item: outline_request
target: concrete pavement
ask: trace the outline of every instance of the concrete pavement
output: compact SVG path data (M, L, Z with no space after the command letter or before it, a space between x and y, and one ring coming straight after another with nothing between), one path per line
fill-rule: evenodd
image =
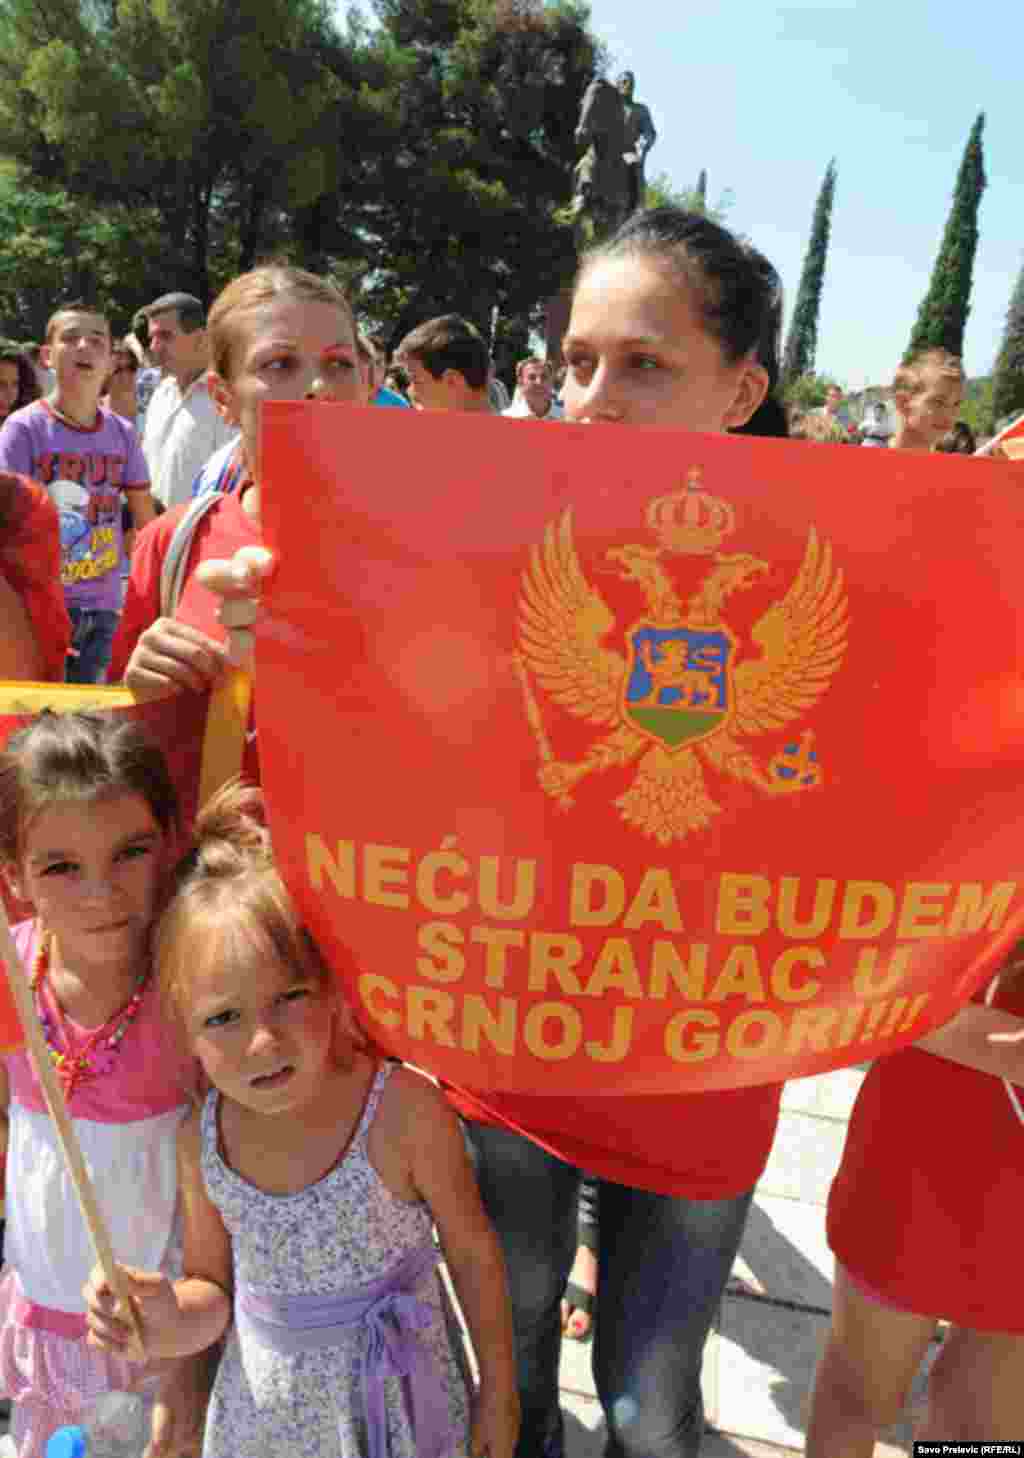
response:
M825 1240L825 1202L841 1154L849 1114L864 1074L861 1069L851 1068L788 1083L782 1099L782 1114L771 1158L758 1186L742 1246L719 1315L705 1350L703 1389L709 1430L701 1458L772 1458L803 1447L806 1407L817 1357L830 1315L833 1261ZM590 1343L563 1342L560 1382L568 1432L567 1458L600 1458L603 1447L603 1418L590 1375ZM875 1458L911 1452L910 1418L887 1432ZM920 1401L922 1380L919 1376L914 1399Z

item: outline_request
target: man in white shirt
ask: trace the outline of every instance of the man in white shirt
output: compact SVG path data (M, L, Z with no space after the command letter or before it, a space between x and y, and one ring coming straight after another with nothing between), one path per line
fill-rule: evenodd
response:
M519 362L516 372L517 388L513 404L502 412L506 418L532 418L551 421L563 419L563 410L554 397L552 372L546 361L536 358L527 358Z
M237 429L226 424L217 411L207 389L206 376L209 363L204 309L198 298L184 293L171 293L159 298L136 315L136 323L143 319L148 327L148 354L163 374L146 410L142 444L149 470L153 496L168 508L190 500L194 481L211 455L237 436Z

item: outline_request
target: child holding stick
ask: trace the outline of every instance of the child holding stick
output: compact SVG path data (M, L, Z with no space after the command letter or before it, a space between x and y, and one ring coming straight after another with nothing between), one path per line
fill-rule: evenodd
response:
M35 1006L115 1250L128 1262L178 1272L176 1132L189 1106L194 1064L167 1039L150 965L149 932L162 895L177 817L176 795L162 755L135 725L96 715L44 713L0 751L0 862L12 893L33 906L35 916L14 929L14 943L30 976ZM0 1392L14 1400L12 1432L20 1458L41 1458L53 1430L78 1420L85 1405L107 1390L139 1390L154 1402L153 1437L146 1458L177 1454L199 1423L202 1364L134 1363L87 1346L82 1286L93 1261L90 1240L35 1071L25 1051L6 1055L0 1067L0 1143L7 1151L6 1268L0 1281Z

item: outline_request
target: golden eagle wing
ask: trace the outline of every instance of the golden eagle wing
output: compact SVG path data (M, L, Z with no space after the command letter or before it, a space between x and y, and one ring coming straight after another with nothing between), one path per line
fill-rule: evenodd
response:
M843 658L847 643L848 603L841 570L833 567L830 543L819 541L815 528L811 527L802 564L786 595L771 606L753 627L752 635L763 656L738 665L733 674L736 699L732 723L739 731L752 734L779 728L808 711L826 691Z
M571 509L566 509L557 523L548 523L542 546L532 548L530 565L522 574L519 607L519 642L521 657L543 690L572 714L596 724L617 724L621 721L620 696L626 665L623 655L602 646L602 640L615 625L615 618L598 592L590 585L582 571L573 541Z

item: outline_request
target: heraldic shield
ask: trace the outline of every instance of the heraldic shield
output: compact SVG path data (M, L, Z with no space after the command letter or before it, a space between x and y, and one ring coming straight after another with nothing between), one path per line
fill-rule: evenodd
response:
M671 750L707 737L722 728L733 712L732 664L737 642L725 627L701 628L683 626L659 627L649 622L640 622L627 634L631 659L625 681L623 713L637 730Z

